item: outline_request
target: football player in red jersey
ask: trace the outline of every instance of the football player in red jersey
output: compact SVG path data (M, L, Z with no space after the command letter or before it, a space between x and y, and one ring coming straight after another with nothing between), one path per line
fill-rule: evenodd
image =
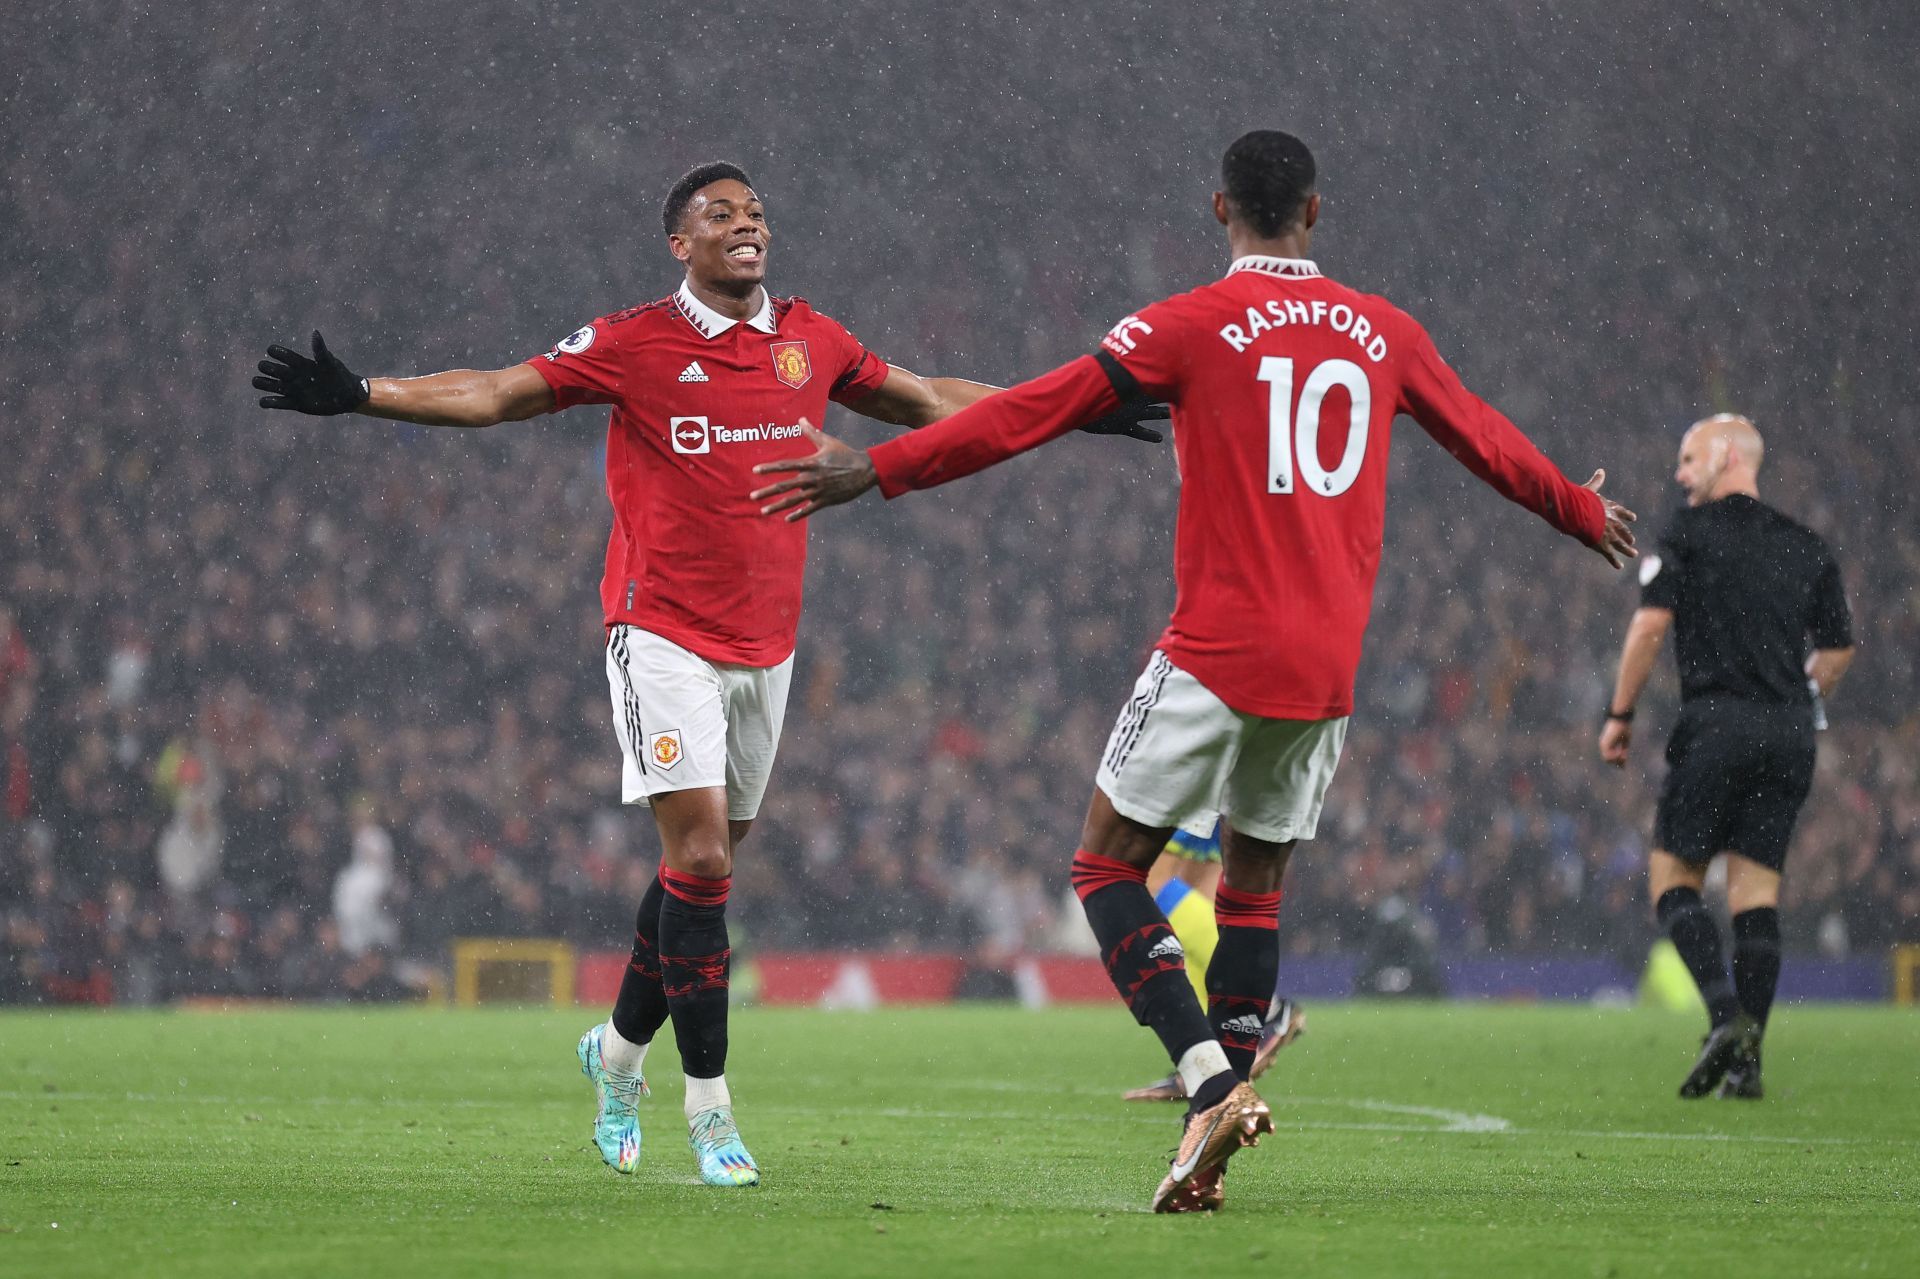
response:
M351 412L426 425L484 427L590 403L610 405L606 473L614 517L600 593L608 636L606 665L623 765L625 802L651 804L663 845L663 866L639 908L631 957L610 1019L581 1037L577 1056L600 1097L594 1137L606 1162L623 1173L637 1167L643 1058L656 1031L671 1017L683 1064L690 1139L709 1185L757 1185L760 1172L737 1135L724 1073L730 952L724 914L734 853L760 806L781 732L800 608L806 542L803 527L761 519L747 494L753 464L782 455L832 400L884 422L917 428L944 418L999 389L959 379L923 378L875 357L844 328L797 298L775 298L764 288L771 235L764 207L740 167L717 162L694 169L673 185L662 209L668 247L686 271L672 296L595 319L526 363L489 371L460 370L407 379L358 377L314 333L311 356L274 345L254 381L262 407L325 415ZM1129 404L1088 429L1158 442L1160 434L1139 424L1165 411Z
M1342 746L1382 542L1390 423L1405 412L1485 482L1618 565L1634 554L1629 512L1596 493L1605 473L1575 486L1511 422L1465 389L1417 322L1385 300L1330 282L1306 256L1320 208L1309 149L1286 133L1256 130L1229 147L1212 210L1225 227L1233 261L1225 278L1145 308L1114 325L1098 350L921 432L861 453L810 429L817 453L756 469L794 475L752 494L792 521L878 486L887 498L962 477L1049 440L1121 404L1170 400L1184 492L1176 523L1176 609L1108 742L1071 875L1113 979L1137 1020L1159 1034L1190 1097L1186 1133L1152 1203L1159 1212L1218 1207L1226 1158L1272 1126L1268 1109L1246 1083L1277 971L1280 882L1295 841L1312 838ZM1147 870L1182 817L1206 809L1224 812L1224 876L1215 901L1220 940L1206 974L1206 1011L1185 978L1181 949L1145 886Z

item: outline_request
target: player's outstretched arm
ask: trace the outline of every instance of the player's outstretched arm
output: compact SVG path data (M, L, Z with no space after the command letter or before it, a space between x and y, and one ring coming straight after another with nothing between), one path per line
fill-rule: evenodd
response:
M885 441L864 454L807 426L806 437L818 447L814 455L759 464L754 470L760 474L788 474L790 478L752 492L754 500L767 501L763 514L785 513L789 521L804 519L817 510L849 501L877 484L889 499L910 490L929 488L969 475L1061 436L1113 412L1123 401L1102 365L1093 357L1082 358L980 402L929 428Z
M878 420L915 429L946 419L977 402L999 392L1004 388L953 378L924 378L897 366L890 366L886 380L869 395L847 404L853 411ZM1149 443L1163 442L1163 433L1141 423L1168 419L1170 408L1163 403L1125 404L1079 428L1086 433L1123 436Z
M889 365L886 378L878 387L859 399L846 401L846 406L861 415L891 424L917 429L951 416L966 407L999 391L1000 387L954 378L924 378L896 365Z
M1585 485L1574 485L1511 421L1469 390L1439 356L1427 333L1414 324L1415 345L1404 374L1399 407L1473 473L1504 496L1539 515L1561 531L1582 541L1616 568L1637 555L1630 525L1637 518L1629 509L1597 494L1606 472L1598 469Z
M1635 513L1602 494L1605 521L1600 539L1590 546L1616 569L1621 568L1627 558L1636 558L1638 554L1633 533L1629 525L1637 521ZM1603 468L1598 468L1583 487L1598 494L1607 474Z
M554 393L544 377L527 364L496 370L455 370L411 379L361 378L328 349L320 332L312 334L312 356L278 345L270 346L251 384L263 393L259 406L320 416L354 413L427 425L481 427L531 418L552 409Z

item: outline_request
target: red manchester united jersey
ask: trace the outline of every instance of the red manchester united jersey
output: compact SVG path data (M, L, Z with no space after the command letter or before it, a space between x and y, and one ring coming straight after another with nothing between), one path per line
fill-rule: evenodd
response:
M886 496L954 479L1075 428L1136 392L1172 402L1175 443L1183 480L1175 547L1177 603L1159 647L1236 711L1275 718L1314 719L1348 715L1382 545L1390 422L1406 412L1481 479L1570 535L1595 544L1604 531L1604 507L1597 495L1572 483L1505 417L1466 390L1416 321L1387 302L1329 281L1309 261L1246 256L1220 281L1147 307L1113 327L1096 356L1081 359L870 453Z
M758 485L753 465L793 454L802 418L821 423L828 400L858 399L881 385L889 368L842 327L801 300L764 297L758 313L740 324L705 306L685 285L671 297L596 319L529 363L552 385L556 411L587 403L611 404L606 465L613 520L601 591L606 624L626 623L656 633L709 660L763 667L776 665L792 653L801 606L806 542L804 525L763 518L747 494Z

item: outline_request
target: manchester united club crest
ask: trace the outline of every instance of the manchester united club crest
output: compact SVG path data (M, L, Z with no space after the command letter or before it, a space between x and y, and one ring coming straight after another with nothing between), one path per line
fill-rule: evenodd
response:
M770 349L777 378L783 383L794 389L802 387L811 378L811 364L805 340L771 343Z
M678 729L653 734L650 740L650 752L653 763L661 770L671 770L684 757Z

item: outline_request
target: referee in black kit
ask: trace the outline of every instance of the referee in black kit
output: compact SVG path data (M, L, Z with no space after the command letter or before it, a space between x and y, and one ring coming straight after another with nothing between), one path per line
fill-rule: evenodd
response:
M1765 449L1758 430L1744 417L1721 415L1695 423L1682 440L1676 477L1688 502L1640 565L1641 605L1632 618L1598 749L1606 763L1625 766L1634 710L1668 628L1675 628L1683 707L1667 747L1668 775L1658 801L1649 885L1660 927L1669 934L1707 1004L1713 1025L1679 1095L1761 1098L1760 1046L1780 971L1779 891L1792 829L1810 787L1823 706L1853 657L1850 616L1836 562L1820 537L1757 499L1757 478ZM1734 947L1731 981L1716 924L1701 899L1702 878L1715 855L1725 855Z

